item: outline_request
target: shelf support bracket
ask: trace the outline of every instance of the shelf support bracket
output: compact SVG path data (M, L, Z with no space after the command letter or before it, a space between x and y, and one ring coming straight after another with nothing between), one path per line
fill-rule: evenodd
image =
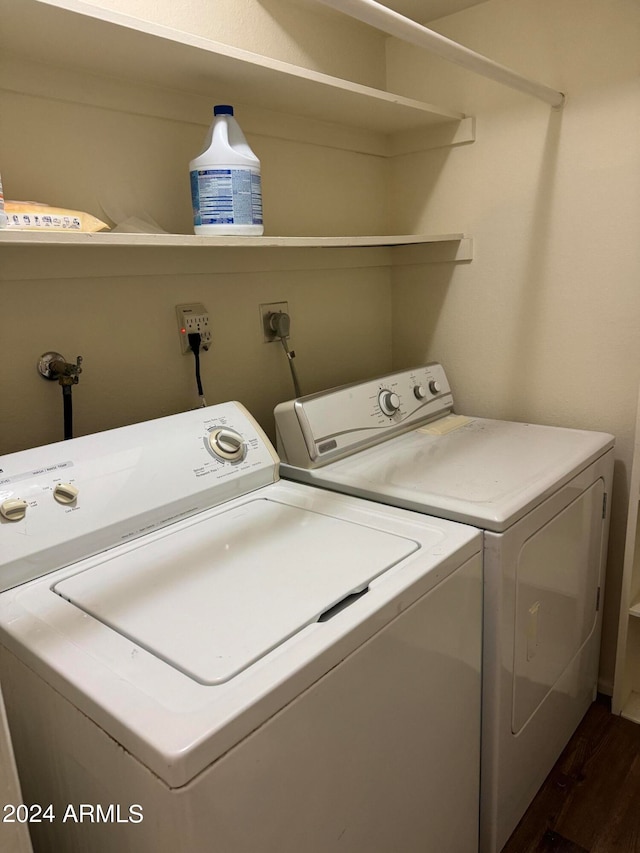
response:
M556 108L562 108L566 96L561 92L523 76L509 68L498 63L483 55L469 49L373 0L318 0L322 3L398 38L425 49L444 59L462 66L478 74L542 100Z

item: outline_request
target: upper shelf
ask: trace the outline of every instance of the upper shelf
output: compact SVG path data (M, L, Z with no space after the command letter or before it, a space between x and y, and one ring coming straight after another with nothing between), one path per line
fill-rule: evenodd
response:
M212 91L223 90L230 102L268 106L273 110L388 134L390 129L396 132L463 120L463 114L327 75L167 27L74 0L0 0L0 47L6 59L16 55L59 67L75 69L134 82L211 97Z

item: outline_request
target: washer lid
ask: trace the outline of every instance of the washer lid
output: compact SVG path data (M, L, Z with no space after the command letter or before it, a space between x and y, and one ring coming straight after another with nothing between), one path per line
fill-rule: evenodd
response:
M154 534L126 553L105 559L88 569L57 583L53 591L201 684L218 684L229 680L353 593L365 590L370 581L420 547L415 541L298 507L257 498L209 518L198 520L175 532Z

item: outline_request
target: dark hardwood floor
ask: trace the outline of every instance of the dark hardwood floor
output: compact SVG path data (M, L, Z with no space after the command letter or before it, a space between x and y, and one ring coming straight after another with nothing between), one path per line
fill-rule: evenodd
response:
M611 714L609 697L599 697L593 704L505 847L502 853L640 853L640 725Z

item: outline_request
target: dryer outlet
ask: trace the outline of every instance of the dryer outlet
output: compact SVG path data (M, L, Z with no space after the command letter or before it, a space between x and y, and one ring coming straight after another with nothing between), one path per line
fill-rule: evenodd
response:
M288 302L284 301L279 302L259 304L260 318L260 327L263 338L263 342L271 342L278 341L279 338L270 326L270 318L271 314L281 312L289 314Z

